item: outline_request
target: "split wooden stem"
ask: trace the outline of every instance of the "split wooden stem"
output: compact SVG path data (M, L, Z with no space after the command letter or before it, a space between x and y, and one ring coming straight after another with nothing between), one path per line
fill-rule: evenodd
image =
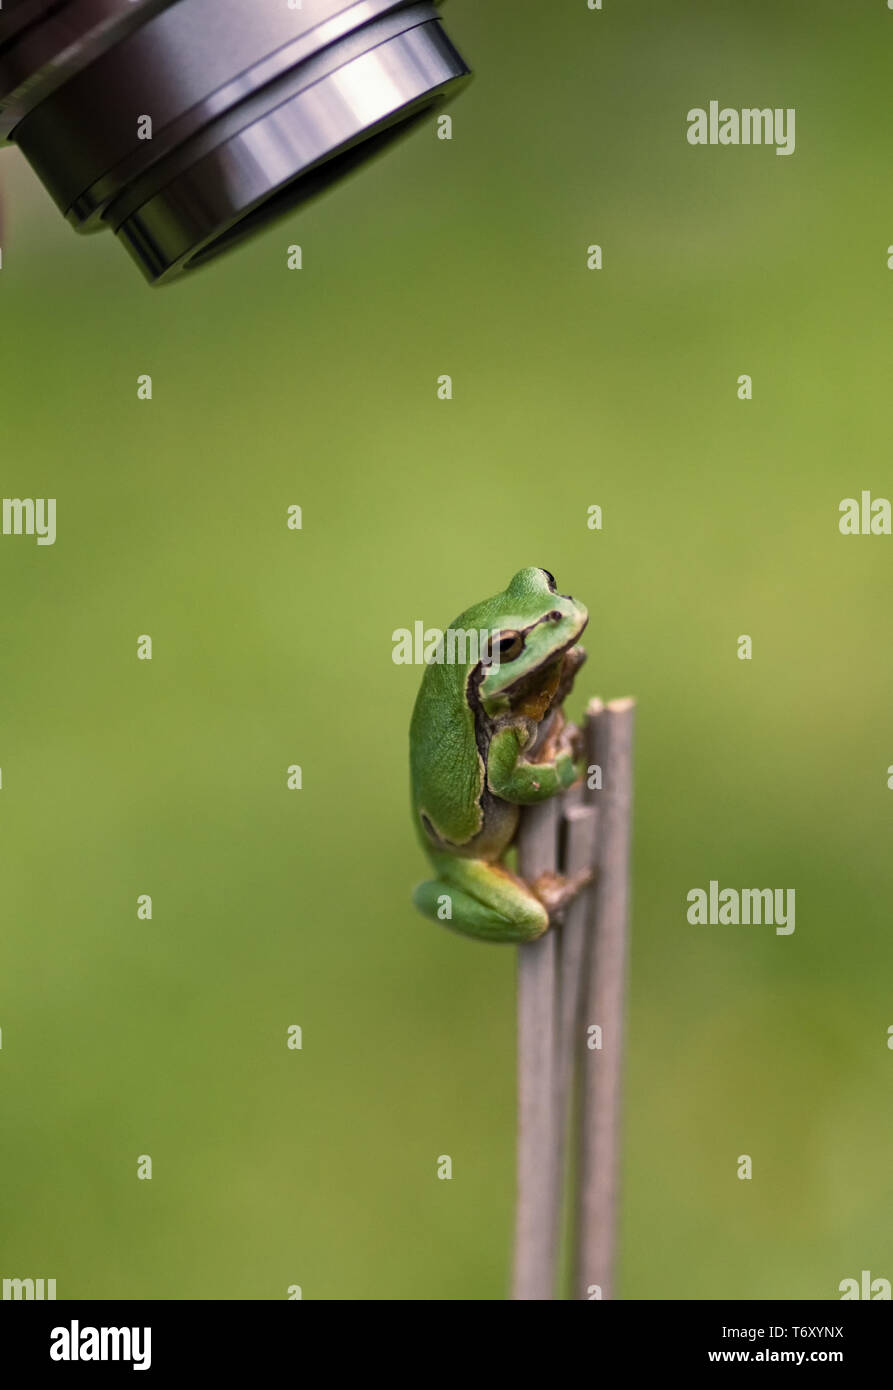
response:
M519 834L519 871L528 882L544 872L576 873L587 866L594 871L594 882L569 905L563 924L518 950L518 1154L513 1299L552 1300L556 1292L563 1182L579 1081L579 1144L575 1164L578 1186L572 1205L575 1298L612 1297L616 1246L623 1005L627 936L634 701L621 699L604 706L596 699L587 710L585 733L588 767L600 769L601 787L588 785L524 811Z

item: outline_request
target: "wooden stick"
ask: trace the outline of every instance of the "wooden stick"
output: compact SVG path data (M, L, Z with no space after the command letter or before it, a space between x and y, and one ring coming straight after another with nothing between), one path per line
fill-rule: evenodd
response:
M564 1159L570 1124L575 1075L585 1042L579 1031L587 940L592 914L594 884L579 894L569 906L558 936L559 1011L556 1068L556 1098L560 1118L559 1137L559 1173L564 1174ZM575 787L565 795L564 816L565 836L562 872L570 877L583 869L596 867L599 810L595 803L583 804L581 787Z
M597 718L588 721L589 763L598 761L602 771L602 790L593 794L600 807L599 864L584 990L583 1030L597 1024L601 1031L601 1047L585 1048L581 1082L579 1179L576 1230L575 1286L577 1299L612 1298L614 1293L618 1195L618 1172L622 1071L624 982L627 950L632 793L632 766L635 702L628 699L611 701Z
M583 1047L581 1024L582 989L586 948L592 913L593 884L581 892L567 908L564 922L558 927L558 1034L556 1064L556 1102L558 1110L557 1156L560 1190L556 1215L560 1251L566 1240L573 1247L573 1224L576 1215L573 1197L574 1164L568 1161L577 1118L577 1084ZM583 803L583 786L577 785L564 795L564 835L562 872L569 877L584 869L594 870L596 866L598 817L597 806ZM565 1273L560 1260L558 1298L564 1297Z
M555 1089L556 1034L557 937L553 928L537 941L524 944L518 948L518 1125L517 1186L513 1300L550 1300L554 1298L558 1237L557 1224L560 1173L558 1166L558 1114ZM519 872L527 881L557 868L560 798L524 809L519 834Z

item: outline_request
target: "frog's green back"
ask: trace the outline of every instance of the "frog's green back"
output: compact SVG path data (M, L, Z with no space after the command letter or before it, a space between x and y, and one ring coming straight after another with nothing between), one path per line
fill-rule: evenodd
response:
M480 797L484 782L484 765L477 748L473 714L466 695L466 684L470 671L466 665L432 664L426 668L413 713L410 731L410 756L413 808L423 841L428 843L421 817L425 816L439 836L454 844L465 844L481 827Z

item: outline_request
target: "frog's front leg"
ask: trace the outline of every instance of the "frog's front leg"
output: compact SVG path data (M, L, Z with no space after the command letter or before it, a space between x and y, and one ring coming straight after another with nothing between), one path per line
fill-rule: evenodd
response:
M415 890L414 901L422 912L447 926L476 938L508 943L530 941L542 935L549 926L548 910L523 881L503 866L480 859L464 859L448 854L432 853L431 858L439 877L421 885Z
M522 737L515 727L507 727L491 740L487 768L488 782L492 791L504 800L520 804L535 804L562 792L583 775L583 764L574 760L572 750L577 740L577 731L566 730L566 744L561 746L554 759L541 762L525 759L522 755L523 746ZM593 872L587 869L568 877L557 873L544 873L530 884L531 890L546 908L552 920L560 919L566 907L593 878Z
M583 773L582 764L575 763L568 749L562 749L553 761L536 762L527 760L522 756L522 737L515 726L508 726L493 737L490 744L487 763L487 781L492 792L507 801L519 804L534 804L547 799L571 786Z

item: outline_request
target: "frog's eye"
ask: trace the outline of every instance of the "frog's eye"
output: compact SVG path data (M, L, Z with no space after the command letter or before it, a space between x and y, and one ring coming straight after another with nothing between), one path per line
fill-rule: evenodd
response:
M523 636L519 631L507 630L498 635L493 641L493 654L500 663L514 661L521 653L524 646Z
M557 583L554 576L547 570L541 567L541 571L545 577L552 592L557 592Z

